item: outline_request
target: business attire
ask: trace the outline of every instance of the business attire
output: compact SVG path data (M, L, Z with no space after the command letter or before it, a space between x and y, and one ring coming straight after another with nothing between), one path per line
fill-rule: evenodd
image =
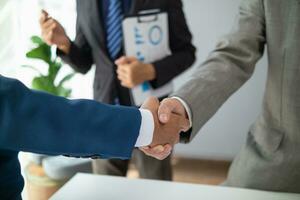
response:
M192 36L188 29L183 13L181 0L124 0L120 1L112 0L89 0L85 1L77 1L77 31L75 41L71 43L70 51L67 56L58 50L58 55L67 63L78 72L85 73L91 69L92 64L96 64L96 69L94 83L94 99L98 101L113 104L117 102L122 105L133 105L129 89L122 87L116 75L116 67L113 60L123 55L122 34L121 26L122 16L127 15L137 15L141 10L158 9L167 12L169 17L170 47L172 54L164 58L153 63L156 73L156 79L150 82L153 88L158 88L168 83L175 77L191 66L195 59L195 49L191 42ZM170 162L170 158L160 161L146 156L141 151L135 152L137 166L140 172L140 177L145 178L171 180L172 176ZM98 160L93 163L95 173L125 176L128 168L128 161L112 160Z
M190 137L191 140L200 129L228 98L244 84L251 76L257 62L263 55L265 46L267 45L269 63L265 94L261 114L250 129L246 143L234 161L231 166L226 185L230 186L299 193L300 189L300 63L300 0L243 0L240 6L237 25L233 32L222 38L218 43L215 50L211 53L209 57L193 75L191 80L186 83L179 91L173 94L185 101L191 112L193 127Z
M20 172L20 165L18 159L18 152L21 151L38 153L52 155L66 155L75 157L92 158L115 158L126 159L130 158L134 147L143 146L152 140L153 129L151 120L152 114L147 111L128 107L106 105L90 100L69 100L59 97L52 96L48 94L29 90L19 81L0 76L0 200L21 199L20 194L23 188L24 182Z

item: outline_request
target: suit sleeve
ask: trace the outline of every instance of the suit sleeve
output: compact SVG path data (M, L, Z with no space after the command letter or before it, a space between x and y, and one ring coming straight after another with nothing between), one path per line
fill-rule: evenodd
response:
M77 11L76 32L76 36L74 41L71 41L70 51L68 55L58 49L57 50L57 55L62 58L63 61L68 64L76 71L84 74L88 72L91 68L91 67L94 62L90 45L89 45L83 32L81 26L81 19L82 19L77 7Z
M156 80L151 81L151 85L155 88L160 87L167 83L191 66L195 60L195 47L191 44L192 36L187 25L183 11L182 4L181 0L168 0L167 9L168 13L169 27L169 42L172 55L168 56L161 60L157 61L153 63L156 71Z
M138 136L141 123L141 115L138 109L126 107L105 105L94 101L86 100L69 100L44 93L33 91L26 88L23 84L16 80L5 78L0 76L0 149L11 151L22 151L53 155L68 155L78 157L85 157L118 158L125 159L130 158L133 149Z
M262 0L243 0L240 6L237 24L231 33L220 39L214 51L210 54L208 58L193 74L188 82L179 90L172 95L177 96L184 100L189 106L192 112L193 129L188 139L192 139L201 128L217 111L222 104L236 91L250 78L254 70L256 62L262 57L264 50L265 42L265 26L264 9Z

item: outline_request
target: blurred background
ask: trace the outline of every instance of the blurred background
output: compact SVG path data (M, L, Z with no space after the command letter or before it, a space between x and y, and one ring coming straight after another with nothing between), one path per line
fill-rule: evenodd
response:
M237 153L244 142L250 125L254 121L260 110L266 75L266 70L267 62L265 56L257 65L254 76L235 94L230 98L218 112L205 126L194 140L188 145L177 145L174 153L175 157L173 163L175 171L174 177L175 181L207 183L208 184L219 184L225 179L229 164ZM74 0L0 0L0 73L5 76L17 78L30 87L32 78L36 75L34 71L20 66L25 65L32 65L39 66L40 71L47 70L44 63L27 59L25 54L33 46L29 38L33 35L40 35L40 30L38 22L41 9L46 9L52 16L60 21L66 30L71 39L75 38L76 6ZM193 43L197 48L197 60L193 67L185 73L174 80L176 89L186 81L189 74L193 73L194 68L199 66L205 59L214 46L219 37L229 32L231 29L238 11L239 0L225 0L221 1L215 0L183 0L185 13L188 24L193 36ZM73 90L71 98L92 98L92 84L94 71L93 70L84 76L78 74L70 81L65 85ZM21 154L22 166L25 167L30 160L28 154ZM63 67L61 77L73 71L68 67ZM129 177L138 177L133 167L129 174Z

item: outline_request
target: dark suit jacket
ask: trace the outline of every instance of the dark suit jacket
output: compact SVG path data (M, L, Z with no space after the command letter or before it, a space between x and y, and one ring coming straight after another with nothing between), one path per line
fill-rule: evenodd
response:
M77 0L77 33L75 41L72 43L69 55L65 55L58 50L58 53L66 63L70 64L76 71L83 73L88 72L93 64L96 64L96 71L94 83L94 98L101 102L112 103L115 97L119 97L121 105L131 105L129 97L129 90L122 87L116 76L116 67L114 66L113 61L109 58L106 46L105 32L99 7L100 0ZM156 9L167 12L169 17L170 43L171 55L163 59L153 63L155 67L157 76L155 80L150 83L155 88L162 86L170 81L175 77L191 66L195 59L195 49L191 42L192 36L187 26L182 8L182 4L181 0L132 0L131 8L128 14L135 15L141 10Z
M126 159L130 158L137 138L139 133L141 118L140 112L135 108L106 105L88 100L68 100L64 98L52 96L48 94L29 90L21 82L11 79L5 78L0 76L0 199L18 199L23 187L23 180L20 172L20 168L18 158L18 152L22 151L53 155L68 155L77 157L98 158L117 158Z

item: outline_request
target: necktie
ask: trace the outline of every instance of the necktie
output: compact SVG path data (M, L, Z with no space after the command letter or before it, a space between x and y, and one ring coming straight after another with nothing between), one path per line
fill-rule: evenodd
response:
M108 0L108 7L106 19L106 30L107 36L106 34L107 46L108 52L112 59L116 59L122 47L122 39L123 35L122 34L122 16L123 18L122 11L122 5L121 0Z

